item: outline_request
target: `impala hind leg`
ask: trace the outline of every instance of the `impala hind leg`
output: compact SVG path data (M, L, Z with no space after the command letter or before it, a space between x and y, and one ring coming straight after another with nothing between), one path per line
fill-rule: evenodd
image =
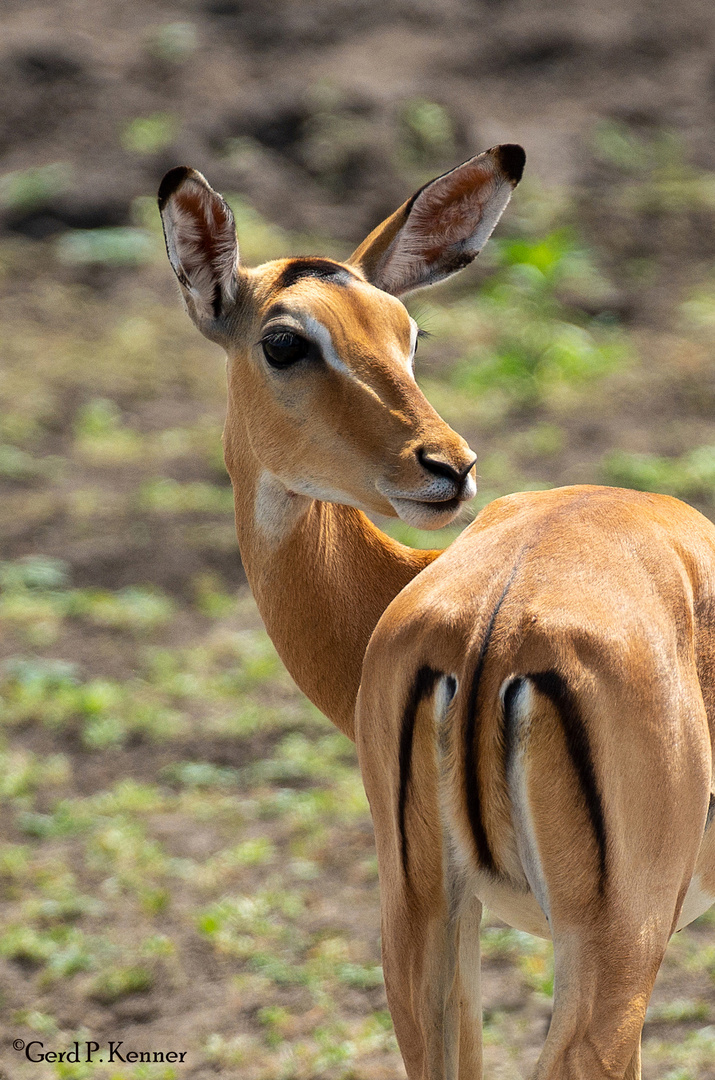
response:
M409 1080L457 1080L459 1024L454 991L456 978L458 945L456 926L445 917L445 911L429 913L414 903L415 897L391 895L383 902L382 935L383 967L388 1001L396 1034Z
M459 947L456 985L459 997L459 1080L478 1080L482 1075L482 1021L480 927L482 914L482 904L474 896L465 903L459 922Z
M625 1073L624 1080L641 1080L641 1039L639 1038L637 1047L633 1054Z
M557 940L555 950L555 992L552 1022L534 1074L534 1080L640 1080L640 1041L645 1012L667 940L667 932L641 947L636 927L632 928L630 945L618 944L612 928L603 927L588 948L577 936L565 943ZM614 951L608 948L609 937Z
M435 721L442 723L454 692L452 681L425 667L418 672L412 691L407 696L403 716L392 720L387 702L359 699L356 730L360 764L374 824L381 892L383 969L389 1006L409 1080L481 1080L481 1013L479 935L481 905L466 888L452 856L450 842L444 830L441 797L441 754L435 738Z
M604 689L588 699L579 698L555 672L527 676L504 697L509 753L509 782L521 858L548 917L554 943L555 976L554 1007L550 1029L535 1072L535 1080L638 1080L640 1073L640 1036L654 981L688 889L706 821L710 780L710 751L702 700L682 680L675 700L669 696L670 685L654 675L648 684L649 700L641 686L639 722L627 728L622 719L629 705L626 686L616 700Z
M419 896L413 891L409 894L390 893L383 902L383 963L388 1002L409 1080L481 1080L482 1070L479 930L481 906L476 900L471 902L461 918L449 917L446 907L434 904L428 896Z

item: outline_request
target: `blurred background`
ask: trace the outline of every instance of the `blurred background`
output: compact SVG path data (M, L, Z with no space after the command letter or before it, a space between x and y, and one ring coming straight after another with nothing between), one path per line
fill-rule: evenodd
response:
M479 453L479 494L470 514L501 493L568 483L603 482L671 493L715 515L715 9L710 1L567 0L183 0L4 0L0 21L0 800L0 1060L7 1080L167 1080L222 1075L250 1080L396 1080L403 1075L386 1007L379 961L379 902L371 827L352 748L295 690L266 639L242 575L220 442L224 405L223 356L195 332L182 310L163 248L154 195L163 172L180 162L198 167L234 206L244 262L310 252L346 257L369 230L429 178L498 141L519 141L527 150L527 173L489 246L471 270L408 303L432 337L419 347L417 377L431 400ZM671 943L646 1023L644 1075L651 1080L715 1079L715 921L707 915ZM485 918L485 1060L494 1080L521 1077L534 1062L549 1023L552 974L550 946ZM186 1051L185 1065L28 1063L11 1045L19 1037L59 1051L76 1039L124 1040L124 1049ZM433 546L436 537L383 521L400 540Z

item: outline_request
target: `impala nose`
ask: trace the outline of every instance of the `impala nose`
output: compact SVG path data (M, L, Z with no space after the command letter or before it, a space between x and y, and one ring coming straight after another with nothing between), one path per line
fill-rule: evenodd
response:
M417 457L420 464L425 470L437 476L449 479L460 486L478 460L476 455L465 465L461 468L456 467L452 462L434 452L427 451L423 446L417 450Z

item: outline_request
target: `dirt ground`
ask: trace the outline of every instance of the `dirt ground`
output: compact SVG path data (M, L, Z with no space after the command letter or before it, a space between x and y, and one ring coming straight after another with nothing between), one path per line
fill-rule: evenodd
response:
M60 0L53 4L5 0L2 19L0 155L4 172L52 162L66 162L73 172L69 189L3 215L5 230L37 238L72 227L128 224L132 198L154 192L165 169L179 161L198 162L218 189L242 192L268 220L301 232L317 232L355 243L405 196L405 104L423 99L443 105L452 120L450 137L434 141L420 168L431 172L498 141L519 141L528 149L528 172L544 184L575 187L583 204L583 229L605 259L612 265L656 253L667 271L669 291L712 258L715 242L710 215L700 213L663 235L656 207L642 220L626 221L612 193L628 176L598 160L592 141L594 124L605 119L622 122L635 132L674 130L692 166L715 169L712 132L715 121L715 13L708 0L578 3L563 2L460 0L430 3L269 0L167 3ZM120 132L127 121L158 114L170 115L173 125L155 147ZM629 293L622 306L639 310L647 298Z
M379 905L371 829L352 754L293 689L267 646L240 567L219 443L225 396L220 359L184 320L164 258L75 260L70 245L100 229L140 231L163 172L182 161L200 168L216 188L245 199L247 247L273 254L274 244L344 254L424 180L496 141L520 141L529 155L524 199L505 222L506 238L569 230L600 270L598 290L557 285L549 319L573 319L596 337L615 328L638 358L586 388L551 383L538 400L509 398L495 419L479 409L464 414L464 429L485 456L485 492L601 478L614 446L659 467L663 484L714 516L715 487L687 456L715 444L715 354L712 262L715 248L715 8L712 3L431 0L213 0L162 3L151 0L4 0L0 21L0 603L0 705L4 730L0 867L0 1075L12 1080L86 1080L94 1069L25 1061L11 1042L36 1038L57 1050L73 1039L124 1039L127 1047L188 1050L188 1066L96 1072L118 1080L227 1075L249 1080L391 1080L404 1074L391 1035L379 970ZM708 916L674 942L658 981L646 1030L645 1077L663 1080L715 1079L715 944ZM548 950L490 922L485 929L486 1062L494 1078L525 1076L538 1055L550 1018L551 962ZM423 371L458 421L462 390L448 382L463 340L435 335ZM469 297L499 272L487 261L443 296L470 328Z

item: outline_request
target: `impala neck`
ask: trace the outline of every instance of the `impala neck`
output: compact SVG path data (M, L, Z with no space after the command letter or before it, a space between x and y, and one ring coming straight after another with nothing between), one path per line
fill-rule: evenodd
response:
M263 470L233 416L224 433L224 449L234 489L237 534L245 572L268 633L289 673L307 697L347 735L354 740L354 709L361 676L362 662L370 636L386 607L417 573L436 558L440 551L415 550L397 543L378 530L361 511L345 506L322 502L291 493L276 479Z

